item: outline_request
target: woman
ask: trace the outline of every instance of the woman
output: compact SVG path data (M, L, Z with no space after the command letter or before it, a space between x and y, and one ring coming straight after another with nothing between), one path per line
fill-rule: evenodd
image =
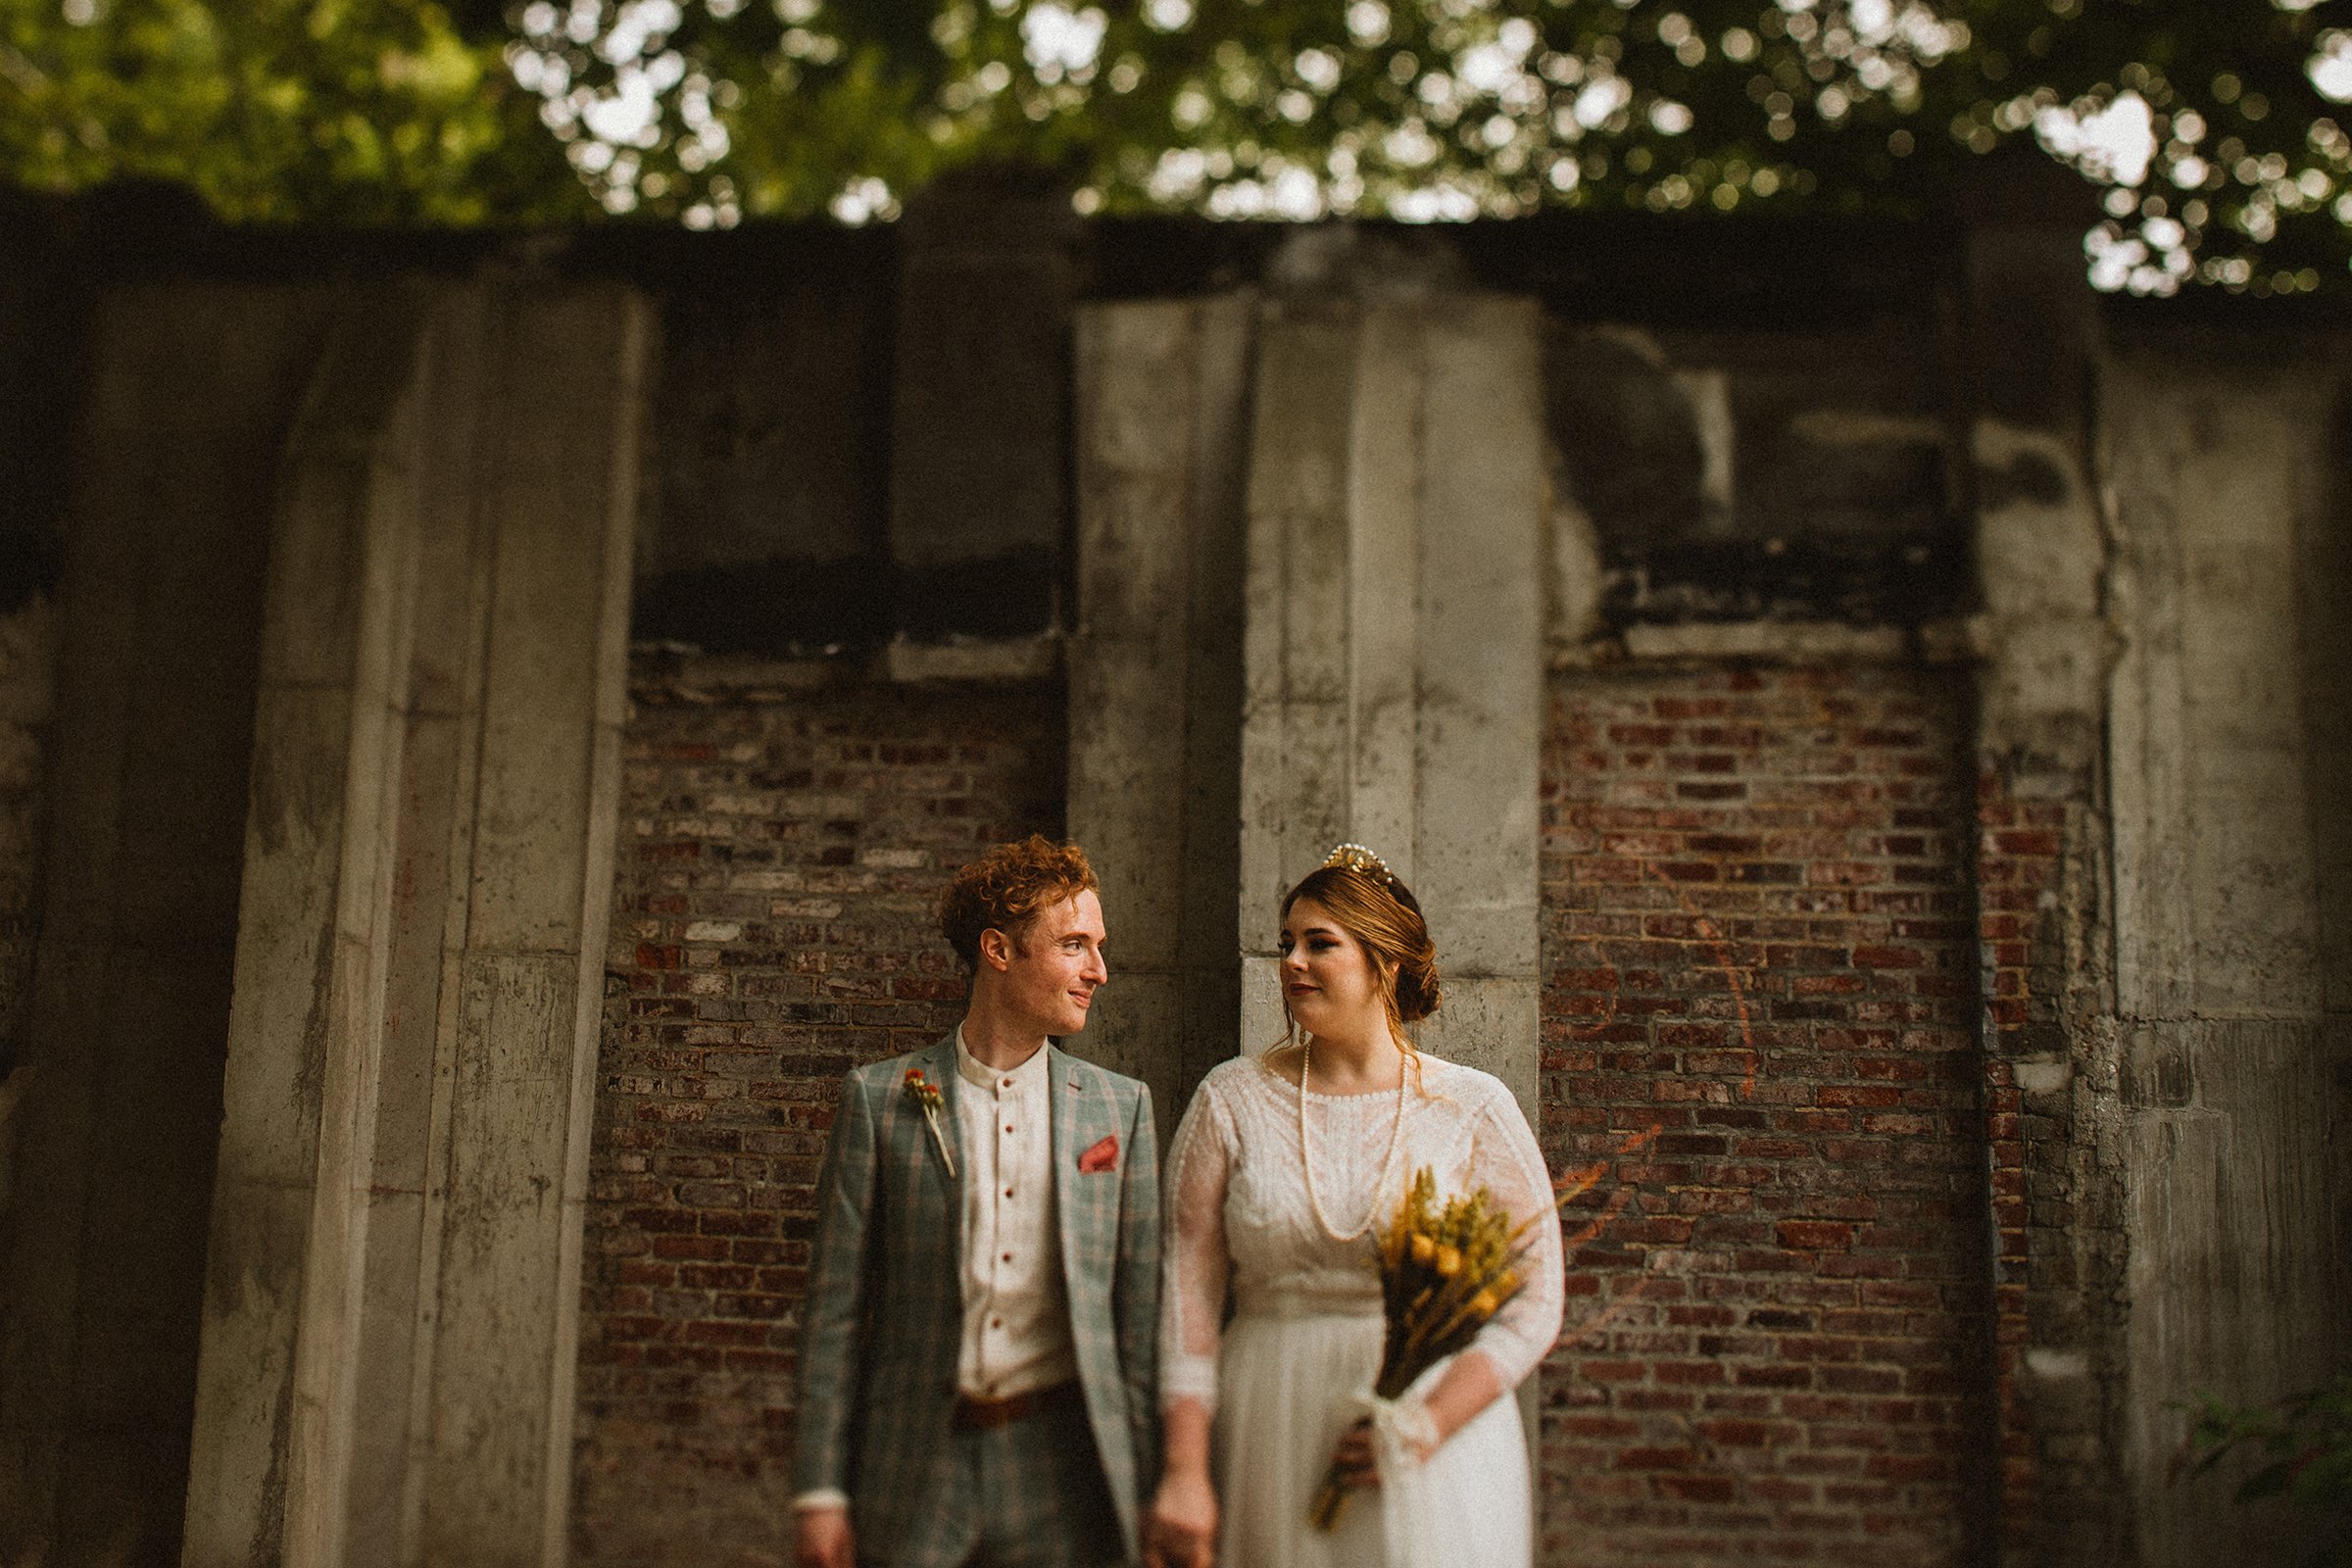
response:
M1346 844L1284 899L1281 972L1291 1042L1218 1066L1200 1084L1171 1147L1165 1213L1171 1216L1161 1337L1164 1472L1145 1532L1147 1568L1317 1568L1383 1563L1389 1568L1508 1568L1532 1557L1532 1507L1526 1446L1511 1390L1534 1368L1560 1331L1561 1254L1546 1167L1513 1096L1492 1075L1416 1053L1403 1027L1433 1013L1441 997L1434 950L1414 896L1368 850ZM1385 1339L1373 1238L1395 1211L1415 1169L1428 1166L1443 1197L1484 1189L1530 1228L1524 1287L1460 1353L1434 1369L1393 1405L1367 1398ZM1364 1488L1327 1534L1307 1522L1312 1495L1334 1458Z

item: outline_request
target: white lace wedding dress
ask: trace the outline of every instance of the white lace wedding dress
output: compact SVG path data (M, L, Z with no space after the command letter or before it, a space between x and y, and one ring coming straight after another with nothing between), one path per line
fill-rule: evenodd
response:
M1300 1152L1300 1091L1250 1055L1220 1064L1200 1084L1171 1146L1164 1210L1170 1220L1161 1343L1162 1397L1196 1396L1214 1412L1214 1473L1221 1515L1219 1568L1524 1568L1532 1558L1532 1498L1526 1446L1516 1399L1499 1396L1417 1468L1385 1469L1382 1491L1353 1495L1332 1533L1315 1532L1306 1516L1331 1455L1378 1369L1384 1336L1372 1236L1392 1215L1414 1169L1431 1167L1442 1199L1484 1187L1519 1218L1550 1209L1551 1188L1540 1151L1511 1093L1489 1073L1423 1055L1418 1089L1408 1064L1401 1143L1390 1158L1397 1095L1305 1095L1304 1108L1324 1224L1311 1206ZM1487 1356L1507 1391L1534 1369L1559 1333L1563 1301L1559 1226L1543 1220L1532 1227L1525 1286L1462 1353ZM1334 1239L1368 1218L1374 1223L1352 1242Z

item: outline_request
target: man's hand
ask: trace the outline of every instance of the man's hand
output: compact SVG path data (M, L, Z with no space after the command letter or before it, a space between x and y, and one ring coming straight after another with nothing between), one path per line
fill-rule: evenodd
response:
M1213 1489L1204 1470L1165 1472L1144 1526L1144 1568L1213 1568L1218 1508Z
M796 1509L796 1561L800 1568L855 1568L854 1539L847 1508L834 1506Z

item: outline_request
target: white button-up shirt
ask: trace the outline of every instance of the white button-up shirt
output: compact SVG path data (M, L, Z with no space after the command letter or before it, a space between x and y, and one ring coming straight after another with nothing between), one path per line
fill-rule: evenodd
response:
M967 1169L963 1173L963 1331L958 1353L957 1386L961 1393L996 1399L1055 1386L1077 1376L1054 1204L1049 1049L1042 1047L1018 1067L994 1070L969 1054L960 1027L956 1036L959 1083L956 1102Z

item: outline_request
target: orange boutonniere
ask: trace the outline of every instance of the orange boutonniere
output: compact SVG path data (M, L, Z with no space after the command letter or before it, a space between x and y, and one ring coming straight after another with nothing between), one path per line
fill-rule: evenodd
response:
M956 1176L956 1165L940 1121L943 1097L939 1088L929 1080L920 1067L906 1069L902 1085L902 1091L907 1101L921 1110L933 1141L952 1180Z

